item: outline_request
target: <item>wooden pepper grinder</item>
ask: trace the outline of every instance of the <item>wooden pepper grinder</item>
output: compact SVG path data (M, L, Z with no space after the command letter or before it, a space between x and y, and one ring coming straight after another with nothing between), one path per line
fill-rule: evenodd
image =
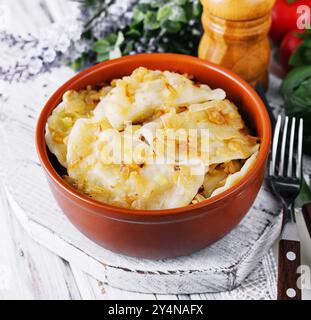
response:
M199 57L221 65L231 70L239 75L253 86L259 81L266 89L268 85L268 69L270 57L270 49L268 35L271 22L271 11L275 0L201 0L204 8L202 19L205 32L201 40L199 48Z

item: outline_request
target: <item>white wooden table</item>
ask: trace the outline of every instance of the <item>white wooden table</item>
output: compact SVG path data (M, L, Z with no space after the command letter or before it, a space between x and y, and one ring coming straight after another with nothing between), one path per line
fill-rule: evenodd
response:
M17 220L13 208L8 200L0 178L0 299L8 299L12 298L23 299L144 299L206 299L205 294L187 295L172 295L142 294L124 291L108 286L86 274L75 265L69 263L32 240ZM50 21L42 9L41 0L30 0L26 2L22 0L0 0L0 2L6 5L16 14L17 18L12 20L16 29L24 32L26 27L29 32L34 32L41 26ZM48 3L51 14L55 17L61 17L64 6L64 1L54 0L44 0ZM303 241L302 263L311 266L311 251L305 249L311 245L308 237L304 232ZM311 299L311 290L303 290L303 299Z

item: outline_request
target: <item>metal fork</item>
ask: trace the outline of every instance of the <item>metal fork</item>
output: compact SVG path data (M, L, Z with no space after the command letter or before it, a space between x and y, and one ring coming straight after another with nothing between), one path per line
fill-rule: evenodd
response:
M296 271L300 265L300 242L295 218L294 205L295 200L298 195L302 181L302 154L303 132L303 119L299 119L298 130L298 136L297 138L296 119L287 117L283 120L279 115L275 128L272 147L269 171L269 178L272 189L281 202L283 210L283 223L279 245L278 282L278 300L301 300L301 289L298 283L299 275Z

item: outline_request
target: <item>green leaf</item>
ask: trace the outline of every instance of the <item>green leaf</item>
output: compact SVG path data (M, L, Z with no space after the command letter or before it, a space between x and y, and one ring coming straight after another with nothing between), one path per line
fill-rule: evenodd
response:
M126 32L126 36L128 37L132 37L136 38L141 36L141 35L140 31L136 29L133 27L132 27Z
M182 27L181 23L177 21L165 20L162 24L162 28L163 28L169 33L178 33L182 28Z
M306 48L306 49L303 54L304 62L305 60L306 64L311 64L311 48Z
M125 49L124 47L123 54L125 55L129 54L132 50L133 52L134 46L135 41L133 40L129 40L126 44Z
M112 33L108 35L105 39L110 45L114 45L116 43L118 35L116 33Z
M289 72L283 82L281 88L281 93L285 98L293 93L293 91L297 89L301 83L303 81L307 79L311 76L311 66L307 67L298 67Z
M162 7L158 10L157 15L157 20L159 21L168 19L172 12L172 7L170 5L166 5Z
M172 8L170 16L169 15L169 20L176 22L187 22L186 13L184 9L182 7L175 5L176 6L172 6Z
M141 23L144 20L145 14L140 10L138 6L135 6L133 10L132 23L137 24Z
M287 115L298 118L304 118L304 152L309 153L311 152L311 138L310 140L311 132L311 65L307 66L297 67L290 72L283 81L280 91L284 99L284 104Z
M202 6L199 0L194 0L192 7L192 13L194 18L199 17L201 16L202 12Z
M139 0L135 7L136 7L141 11L145 13L150 9L150 0L142 1L144 0Z
M303 41L298 47L294 53L290 58L289 63L292 66L302 66L311 64L311 38L309 37L310 38L305 38Z
M113 33L111 33L106 37L95 42L94 43L92 47L95 52L100 53L105 53L111 49L111 47L113 47L118 40L119 38L119 41L122 40L123 33L122 35Z
M84 0L84 3L82 3L86 6L94 6L96 4L97 0Z
M106 54L98 54L96 58L97 58L97 62L100 62L109 60L109 55L108 53Z
M173 0L173 3L180 6L184 6L188 1L189 0Z
M117 32L112 33L102 39L96 39L94 35L94 22L102 13L106 11L109 1L101 0L80 0L91 5L87 8L91 14L88 25L84 27L82 37L87 40L93 42L93 47L89 50L81 55L80 60L75 62L76 67L82 66L97 61L102 61L129 53L135 50L135 45L141 38L145 38L146 45L151 38L155 39L155 47L162 51L184 53L196 55L197 47L201 36L200 19L202 8L199 0L138 0L132 9L133 13L132 18L129 25L121 28L117 28ZM194 21L194 24L189 25L190 20ZM304 53L308 57L309 53Z
M172 0L139 0L144 2L150 4L150 7L153 8L159 8L165 5Z
M107 40L103 39L99 40L95 42L94 43L92 47L94 51L98 53L105 52L110 49L110 44Z
M155 30L160 28L160 24L158 20L157 22L157 17L155 13L151 11L150 11L145 15L144 22L144 28L147 30Z
M301 208L302 206L311 202L311 191L305 180L303 178L303 181L301 189L297 198L295 202L296 206Z
M122 56L121 50L120 47L123 43L125 39L123 34L122 32L118 32L118 34L113 33L109 35L105 38L97 41L93 44L93 50L98 53L97 54L97 62L105 61L106 60L116 58Z
M81 68L82 64L82 58L79 58L77 59L71 63L71 68L73 68L75 70L79 70Z

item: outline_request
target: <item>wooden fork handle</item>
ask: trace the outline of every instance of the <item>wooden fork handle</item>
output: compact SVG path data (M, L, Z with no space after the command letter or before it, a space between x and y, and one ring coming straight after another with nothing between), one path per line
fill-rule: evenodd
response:
M304 218L308 232L311 238L311 203L309 203L305 205L302 208L302 210Z
M300 265L300 242L298 241L286 240L282 239L279 243L279 254L278 277L278 300L301 300L301 290L297 285L300 275L297 271Z

